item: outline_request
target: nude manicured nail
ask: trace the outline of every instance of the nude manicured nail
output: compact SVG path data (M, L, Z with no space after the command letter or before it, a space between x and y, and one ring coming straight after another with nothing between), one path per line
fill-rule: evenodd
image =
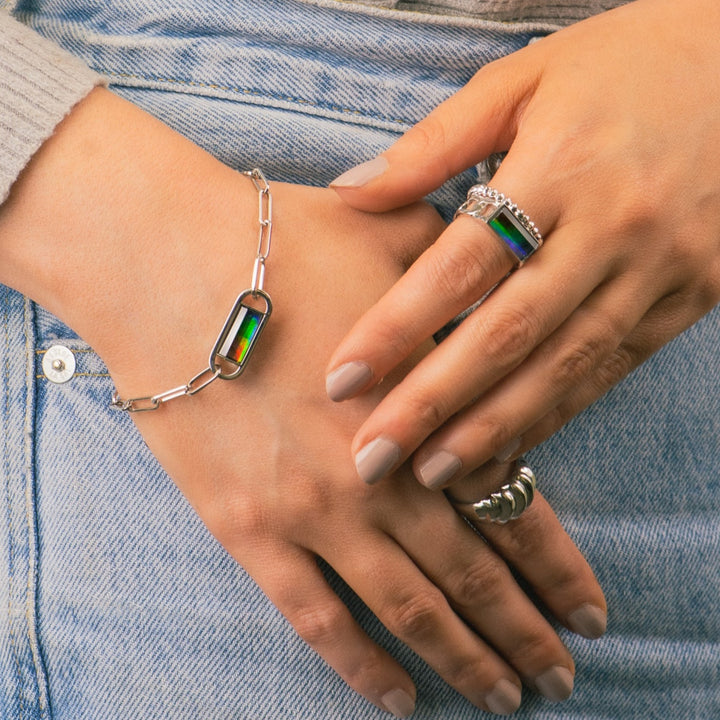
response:
M372 379L372 372L369 366L361 362L349 362L342 365L327 375L326 382L326 390L330 399L336 402L346 399L364 387Z
M514 712L520 707L522 694L521 689L508 680L503 678L497 682L493 689L485 698L485 702L491 712L500 715L506 715Z
M385 694L381 699L381 702L388 711L396 717L401 718L408 718L413 714L415 707L415 703L411 696L401 689L395 689Z
M355 456L355 466L360 477L366 484L374 484L384 477L399 461L401 454L400 448L394 441L381 437L372 441L359 450Z
M362 163L350 169L333 180L330 184L331 187L335 187L358 188L363 186L380 175L388 169L388 161L383 156L379 156L371 160Z
M602 636L605 632L607 624L607 616L604 610L587 602L568 615L568 625L572 631L585 637L591 639L596 639Z
M435 489L440 487L447 483L462 467L462 462L458 457L451 453L441 450L432 455L418 470L422 484L431 489Z
M513 439L504 447L496 453L495 458L498 462L503 463L509 460L518 449L520 447L521 441L519 437Z
M574 680L572 673L566 668L561 666L555 666L539 676L535 680L535 685L537 689L544 697L552 702L559 702L568 699L571 695L573 690Z

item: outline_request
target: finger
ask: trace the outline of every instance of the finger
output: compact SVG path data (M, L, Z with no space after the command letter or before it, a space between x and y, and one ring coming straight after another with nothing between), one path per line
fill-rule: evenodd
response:
M513 567L529 584L555 617L576 633L594 639L603 634L606 626L606 604L603 592L591 568L539 491L535 491L533 502L519 517L505 524L477 521L475 528L501 557ZM447 491L448 497L463 503L476 502L494 492L514 477L516 464L491 462L456 483Z
M603 592L590 566L563 528L552 509L540 493L536 492L532 505L518 518L504 525L485 523L482 528L482 533L499 555L509 562L530 585L554 616L572 631L587 638L596 639L604 634L607 621L607 608Z
M572 230L568 228L556 232L555 237L519 271L504 281L460 327L416 366L382 401L357 432L352 446L360 476L367 482L376 482L418 447L426 438L451 417L517 367L539 343L552 333L603 280L608 271L602 258L589 266L583 262L583 250L566 241L565 232L572 238ZM562 292L548 293L548 288L562 288ZM427 484L442 482L431 477ZM494 434L501 438L502 429Z
M570 420L617 384L661 347L681 333L710 309L711 303L699 303L691 300L683 293L675 293L662 299L650 310L610 356L601 363L592 374L566 395L565 399L524 433L517 444L513 457L535 446L552 435Z
M377 383L433 334L453 318L478 300L510 270L512 263L510 256L489 228L481 221L468 217L461 217L452 223L434 244L422 254L403 277L354 326L330 359L326 385L328 394L334 401L343 400Z
M419 481L433 488L446 486L494 457L502 461L517 450L522 434L577 390L615 350L640 321L653 301L636 288L645 286L629 273L603 285L575 310L564 324L536 348L523 363L474 403L453 418L427 440L414 454L413 467Z
M372 540L365 537L362 542L325 558L363 600L389 631L405 643L427 662L443 679L479 708L502 714L512 712L520 705L521 685L516 674L499 655L480 638L451 608L442 592L413 563L402 548L386 535Z
M528 48L487 65L479 71L466 86L440 105L399 139L394 145L377 158L351 169L330 184L347 203L362 210L382 211L407 204L426 195L451 177L478 163L492 153L509 148L515 133L519 115L536 85L540 70L540 64L525 58L533 49Z
M441 516L433 504L432 510L403 522L398 518L393 525L394 537L435 585L443 590L453 608L482 637L528 682L551 700L557 701L568 698L572 691L574 668L571 656L551 626L515 580L506 561L490 548L449 505ZM570 602L577 598L580 604L597 596L599 589L592 579L593 589L587 591L582 587L584 562L576 549L567 559L554 555L545 548L537 553L532 543L524 548L527 562L543 563L547 559L555 564L548 571L554 581L564 572L574 577L581 575ZM555 537L564 534L557 521L540 512L542 522L547 524ZM532 528L544 532L546 528L536 525ZM569 540L562 547L572 546Z
M415 698L414 684L405 670L383 649L370 639L353 618L347 608L328 585L312 554L295 546L279 545L271 550L275 562L244 563L246 568L268 597L293 626L302 639L326 661L343 679L347 684L377 706L397 717L409 717L414 710ZM283 563L276 563L277 558L282 558Z

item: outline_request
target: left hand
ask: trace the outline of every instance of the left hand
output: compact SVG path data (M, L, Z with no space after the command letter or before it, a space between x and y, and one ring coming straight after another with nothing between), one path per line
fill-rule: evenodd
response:
M356 454L380 436L399 446L398 463L414 453L414 472L428 487L445 487L494 457L508 460L540 442L715 305L720 298L720 50L720 5L714 0L639 0L565 29L481 69L471 81L354 178L341 177L334 187L344 200L357 208L380 211L408 203L494 152L510 151L491 184L518 204L543 232L547 243L517 272L508 277L472 316L389 393L356 433L352 448ZM372 387L434 332L480 298L512 268L512 257L484 222L461 216L356 325L337 348L328 367L336 379L344 366L355 368L354 383L329 383L330 396L338 400ZM364 472L361 461L358 470L367 482L379 481L381 474Z
M413 712L416 691L412 678L388 652L366 635L319 570L316 557L324 557L385 626L479 708L508 713L519 705L523 680L554 702L572 692L574 667L569 651L510 570L521 575L552 614L575 631L596 638L605 628L605 601L593 573L542 497L508 526L482 528L483 542L441 494L419 486L404 467L392 482L369 488L357 482L347 451L353 431L392 382L343 407L329 403L323 392L323 365L346 326L385 291L445 225L429 206L418 205L386 215L368 215L345 206L332 191L273 182L273 249L266 283L275 304L272 316L240 381L218 381L196 396L173 399L157 411L132 415L146 442L216 538L248 572L302 636L356 690L383 709L403 717ZM220 324L238 293L251 278L258 237L258 195L250 182L134 106L103 89L96 89L75 108L33 158L0 210L0 280L30 295L68 323L103 357L121 397L142 397L171 387L183 395L186 381L204 367ZM478 487L456 489L459 501L481 497L508 480L508 466L492 466L475 475Z

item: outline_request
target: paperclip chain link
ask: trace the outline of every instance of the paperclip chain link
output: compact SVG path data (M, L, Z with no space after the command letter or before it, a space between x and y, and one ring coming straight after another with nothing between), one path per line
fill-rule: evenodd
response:
M258 219L259 227L257 253L254 262L250 289L244 293L263 297L267 303L268 313L271 306L269 296L264 292L265 264L270 252L273 226L273 207L271 190L268 182L261 170L255 169L239 172L250 179L258 193ZM223 377L221 370L214 361L211 354L209 366L197 374L184 385L150 396L122 399L116 389L112 394L111 406L121 411L133 413L157 410L162 404L180 397L191 396L206 388L219 377ZM223 328L224 333L227 329L230 317Z

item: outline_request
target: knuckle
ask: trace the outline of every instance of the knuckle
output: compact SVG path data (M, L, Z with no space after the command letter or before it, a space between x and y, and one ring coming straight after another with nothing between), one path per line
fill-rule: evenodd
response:
M425 435L442 425L452 413L444 399L438 394L436 389L420 387L412 396L405 399L403 403L403 411L406 417L410 419L413 428Z
M388 612L386 624L392 633L401 639L420 639L432 637L437 631L445 603L439 591L432 591L428 590L419 593L401 601Z
M387 666L380 650L377 646L372 646L362 653L362 658L343 668L343 677L350 686L361 692L363 688L372 687L376 685L383 677Z
M691 313L694 317L698 317L712 309L720 299L720 261L714 259L709 261L705 256L704 266L696 268L689 279L685 278L678 278L679 286L672 294L665 298L663 311L667 325L685 325L689 324L686 319Z
M657 217L659 212L662 208L658 206L657 198L662 195L647 191L648 178L644 176L637 185L633 183L629 188L617 201L617 205L613 210L616 227L621 233L635 236L648 234L651 228L655 227Z
M704 229L700 226L693 230L687 227L683 231L672 234L668 239L669 246L667 259L662 268L669 277L668 280L673 280L676 285L681 286L699 276L703 275L707 267L707 250L697 238L704 238ZM691 226L691 221L687 221L687 225Z
M720 271L716 271L705 275L700 281L698 289L698 305L702 312L709 312L720 300Z
M496 451L506 447L518 434L519 430L511 425L509 419L488 413L472 414L467 416L472 424L473 435L483 440L483 447L489 448Z
M463 573L458 582L456 591L453 595L453 600L465 608L476 606L480 601L485 606L499 604L504 596L508 579L507 570L499 562L490 556L481 562L477 562L470 568Z
M293 493L284 498L283 502L286 518L278 518L277 492L271 485L267 487L257 502L262 504L276 527L283 527L295 530L299 526L310 527L336 510L337 485L344 480L344 475L339 473L331 475L323 466L298 453L296 444L278 442L271 457L268 457L268 464L272 462L272 470L268 477L292 478Z
M505 652L505 658L512 667L533 668L547 666L548 658L557 654L551 651L549 639L550 628L541 626L527 631Z
M238 542L243 543L249 541L253 542L267 535L271 524L271 520L267 506L263 503L244 496L235 498L225 498L221 504L214 504L202 511L203 520L221 544L227 548L235 546Z
M620 346L600 364L597 370L597 387L600 392L605 392L615 385L627 376L636 364L634 357L634 353L627 343Z
M589 376L602 358L608 355L613 348L614 344L608 333L601 332L592 337L587 337L575 343L565 343L561 349L556 371L557 375L568 384L573 384Z
M537 592L541 594L552 594L557 597L571 597L576 596L583 591L584 586L583 581L583 575L577 564L567 562L552 568L552 569L539 579L536 585Z
M440 298L456 306L460 305L464 307L470 304L479 297L482 292L487 289L488 275L486 263L480 255L477 248L465 242L457 242L450 247L446 245L436 246L436 251L428 255L428 263L426 269L428 286L434 289Z
M492 686L490 680L494 674L491 664L488 656L485 655L471 659L461 658L462 661L454 663L446 669L444 675L448 682L454 687L463 690L469 689L474 694L480 689L488 686L488 691Z
M510 559L527 557L529 547L532 553L538 556L542 554L547 527L547 519L538 509L537 504L534 503L523 513L521 517L507 524L503 529L503 554Z
M290 618L294 628L300 637L312 647L320 647L337 642L344 619L345 612L340 606L333 604L325 604L320 606L305 606L296 610Z
M415 125L404 135L407 142L412 141L415 146L414 150L421 152L415 157L424 157L441 158L445 155L440 150L446 146L447 142L447 135L444 123L437 115L432 113Z
M546 439L563 427L570 418L574 416L570 408L572 402L566 401L549 410L546 414L537 424L537 435L534 439L539 442L538 438Z
M492 317L492 321L485 330L482 340L488 354L502 361L503 365L508 366L514 365L531 351L538 339L539 333L532 315L533 309L517 305L513 307L497 308Z
M384 323L376 323L373 330L377 335L375 343L376 347L383 348L383 355L388 357L397 359L406 357L415 349L416 343L410 333L409 328L395 319L387 317Z

